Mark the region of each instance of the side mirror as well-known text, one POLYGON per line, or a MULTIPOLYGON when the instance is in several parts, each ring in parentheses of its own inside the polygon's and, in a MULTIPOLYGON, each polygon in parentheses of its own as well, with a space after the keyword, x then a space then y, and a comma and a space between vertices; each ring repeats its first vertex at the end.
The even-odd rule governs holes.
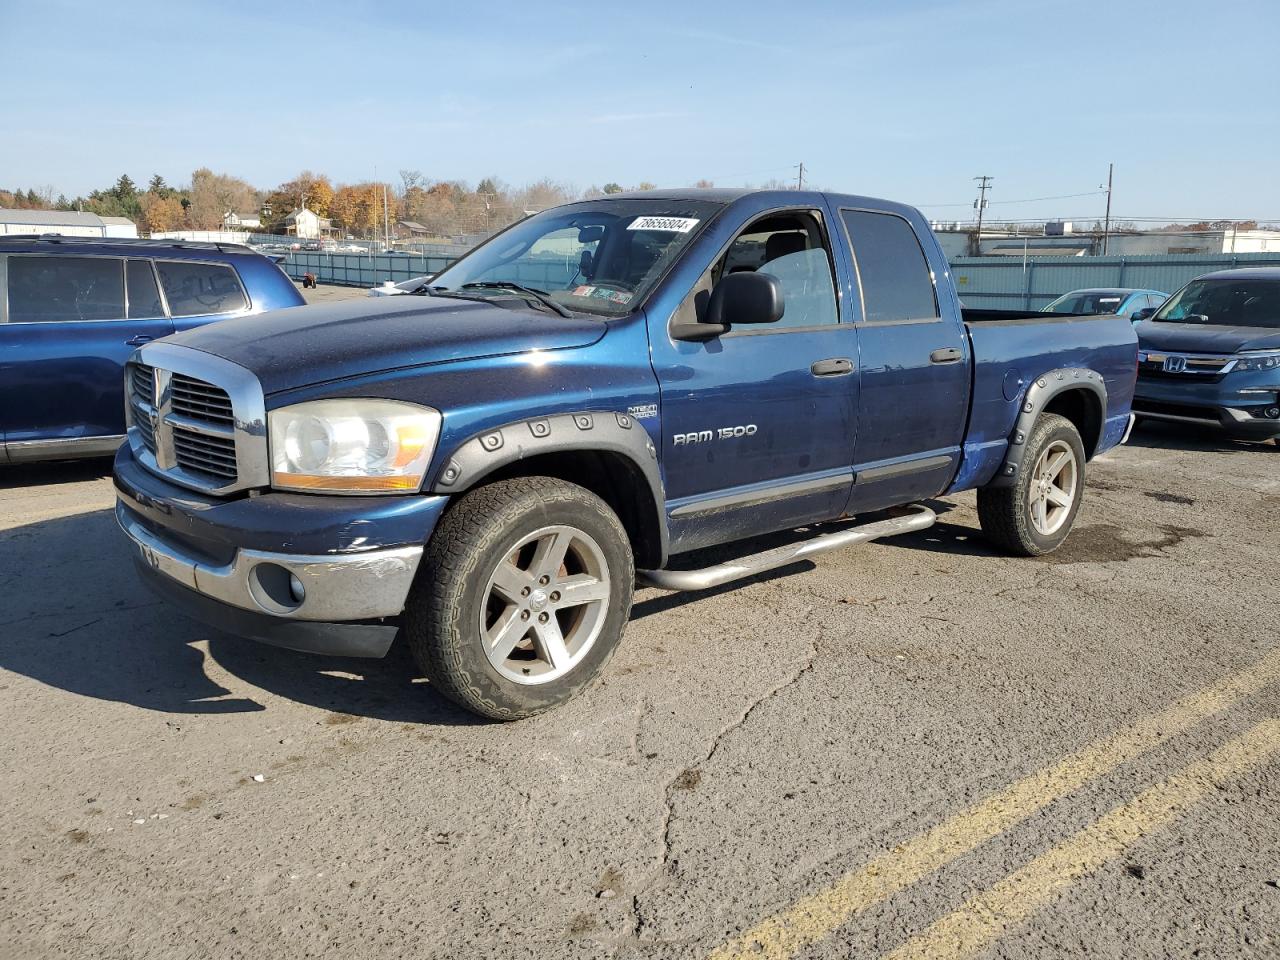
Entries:
POLYGON ((1149 318, 1155 313, 1158 308, 1148 307, 1135 311, 1131 316, 1131 322, 1137 323, 1149 318))
POLYGON ((774 323, 782 318, 785 308, 784 297, 780 281, 773 275, 760 272, 741 272, 724 275, 712 291, 708 304, 705 323, 728 327, 737 324, 757 324, 774 323))

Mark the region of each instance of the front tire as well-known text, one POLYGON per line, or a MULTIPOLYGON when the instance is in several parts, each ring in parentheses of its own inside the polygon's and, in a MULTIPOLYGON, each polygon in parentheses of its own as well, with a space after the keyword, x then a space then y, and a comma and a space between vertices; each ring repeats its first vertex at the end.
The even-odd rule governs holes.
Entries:
POLYGON ((1043 414, 1030 431, 1020 474, 1011 487, 985 487, 978 491, 978 513, 983 533, 990 540, 1013 554, 1027 556, 1044 555, 1058 548, 1070 533, 1082 501, 1085 477, 1085 452, 1078 430, 1069 420, 1057 414, 1043 414))
POLYGON ((405 609, 406 636, 418 665, 441 693, 469 710, 491 719, 512 720, 530 716, 565 702, 581 691, 601 670, 617 646, 628 619, 634 585, 633 557, 627 534, 615 513, 598 497, 580 486, 555 478, 533 477, 501 481, 467 493, 445 514, 427 546, 424 562, 405 609))

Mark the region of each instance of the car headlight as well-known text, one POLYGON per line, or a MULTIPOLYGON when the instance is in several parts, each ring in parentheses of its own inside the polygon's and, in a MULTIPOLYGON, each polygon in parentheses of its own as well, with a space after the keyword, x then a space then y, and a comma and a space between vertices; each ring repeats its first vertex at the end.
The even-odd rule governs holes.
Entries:
POLYGON ((1238 357, 1232 368, 1232 372, 1280 370, 1280 352, 1260 352, 1255 354, 1245 354, 1238 357))
POLYGON ((337 399, 309 401, 268 412, 273 488, 314 492, 367 494, 416 491, 420 487, 431 460, 440 431, 441 415, 436 409, 405 402, 375 399, 337 399))

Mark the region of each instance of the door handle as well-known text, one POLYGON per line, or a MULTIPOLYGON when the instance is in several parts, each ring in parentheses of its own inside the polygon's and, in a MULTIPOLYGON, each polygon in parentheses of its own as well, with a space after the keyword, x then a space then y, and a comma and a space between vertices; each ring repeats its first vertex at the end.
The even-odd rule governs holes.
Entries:
POLYGON ((931 352, 930 357, 930 362, 936 364, 949 363, 956 362, 962 359, 962 351, 958 348, 941 348, 931 352))
POLYGON ((814 362, 811 366, 811 373, 816 377, 826 377, 847 375, 853 372, 854 367, 852 360, 845 358, 830 358, 814 362))
POLYGON ((140 346, 146 343, 153 341, 154 337, 147 335, 137 335, 125 341, 125 345, 136 346, 140 346))

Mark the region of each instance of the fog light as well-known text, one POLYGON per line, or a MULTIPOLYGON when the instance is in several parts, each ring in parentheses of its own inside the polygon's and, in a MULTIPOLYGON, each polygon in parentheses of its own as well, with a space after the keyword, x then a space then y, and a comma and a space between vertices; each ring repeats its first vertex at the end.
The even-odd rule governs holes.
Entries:
POLYGON ((304 586, 296 574, 291 573, 289 579, 290 592, 293 599, 300 605, 305 599, 306 594, 304 586))

